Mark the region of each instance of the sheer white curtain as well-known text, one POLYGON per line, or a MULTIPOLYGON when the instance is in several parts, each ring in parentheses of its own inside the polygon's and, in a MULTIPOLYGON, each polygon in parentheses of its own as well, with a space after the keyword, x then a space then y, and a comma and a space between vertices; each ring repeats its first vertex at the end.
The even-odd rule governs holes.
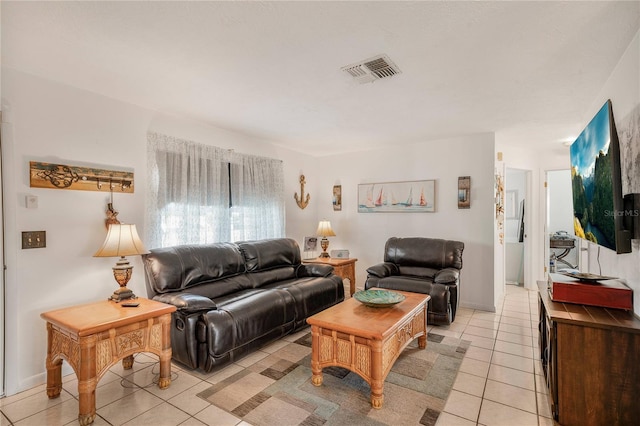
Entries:
POLYGON ((234 241, 282 237, 285 233, 285 212, 283 166, 282 161, 261 157, 238 154, 233 154, 231 158, 230 174, 231 178, 231 215, 232 237, 234 241))
POLYGON ((148 174, 150 187, 148 201, 148 227, 146 233, 151 247, 163 247, 182 244, 206 243, 230 240, 229 183, 228 167, 225 159, 226 151, 216 147, 200 144, 155 133, 148 133, 148 174))
POLYGON ((183 244, 192 244, 283 237, 285 232, 284 219, 284 182, 282 161, 234 153, 223 149, 155 133, 148 133, 148 168, 149 192, 147 208, 148 229, 146 233, 150 247, 164 247, 183 244))

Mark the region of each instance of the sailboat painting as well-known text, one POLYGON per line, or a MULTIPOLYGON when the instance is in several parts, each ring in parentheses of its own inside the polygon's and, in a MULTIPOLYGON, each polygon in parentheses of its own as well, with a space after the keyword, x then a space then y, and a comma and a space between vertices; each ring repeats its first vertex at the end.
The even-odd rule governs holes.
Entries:
POLYGON ((435 212, 436 205, 435 192, 435 180, 423 180, 419 181, 388 182, 380 183, 366 183, 358 185, 358 212, 365 213, 392 212, 435 212))

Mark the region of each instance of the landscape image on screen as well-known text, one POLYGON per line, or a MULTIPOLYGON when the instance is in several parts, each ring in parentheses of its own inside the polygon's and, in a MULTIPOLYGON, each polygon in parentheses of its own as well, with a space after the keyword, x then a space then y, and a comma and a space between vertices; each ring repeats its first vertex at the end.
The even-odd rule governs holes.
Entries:
POLYGON ((613 199, 612 162, 610 155, 610 137, 609 104, 607 103, 600 110, 571 146, 570 151, 575 235, 616 251, 615 238, 615 217, 613 199))

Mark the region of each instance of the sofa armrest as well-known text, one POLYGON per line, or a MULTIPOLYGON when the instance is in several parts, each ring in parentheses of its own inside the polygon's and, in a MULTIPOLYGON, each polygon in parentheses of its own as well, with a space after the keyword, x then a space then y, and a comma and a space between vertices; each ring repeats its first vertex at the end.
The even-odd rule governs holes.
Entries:
POLYGON ((165 293, 153 297, 154 300, 176 306, 178 310, 184 313, 192 313, 200 311, 205 311, 216 310, 217 308, 216 304, 210 299, 204 296, 187 293, 165 293))
POLYGON ((370 267, 367 269, 367 273, 381 278, 399 274, 398 268, 396 264, 388 262, 384 262, 370 267))
POLYGON ((433 279, 435 283, 448 284, 457 284, 459 280, 459 270, 452 268, 446 268, 439 271, 435 274, 433 279))
POLYGON ((332 274, 334 270, 333 266, 329 265, 317 264, 302 264, 297 267, 296 274, 297 278, 306 277, 327 277, 332 274))

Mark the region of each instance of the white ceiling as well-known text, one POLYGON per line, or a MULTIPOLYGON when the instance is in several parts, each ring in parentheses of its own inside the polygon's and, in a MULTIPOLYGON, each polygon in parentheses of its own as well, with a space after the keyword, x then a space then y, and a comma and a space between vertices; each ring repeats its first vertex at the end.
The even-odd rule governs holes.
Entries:
POLYGON ((640 26, 640 2, 558 2, 552 1, 536 2, 182 2, 2 2, 2 65, 167 113, 180 115, 250 135, 316 156, 481 132, 495 132, 501 141, 543 148, 579 133, 589 117, 584 116, 640 26), (403 72, 396 76, 360 86, 339 68, 379 54, 387 54, 403 72))

